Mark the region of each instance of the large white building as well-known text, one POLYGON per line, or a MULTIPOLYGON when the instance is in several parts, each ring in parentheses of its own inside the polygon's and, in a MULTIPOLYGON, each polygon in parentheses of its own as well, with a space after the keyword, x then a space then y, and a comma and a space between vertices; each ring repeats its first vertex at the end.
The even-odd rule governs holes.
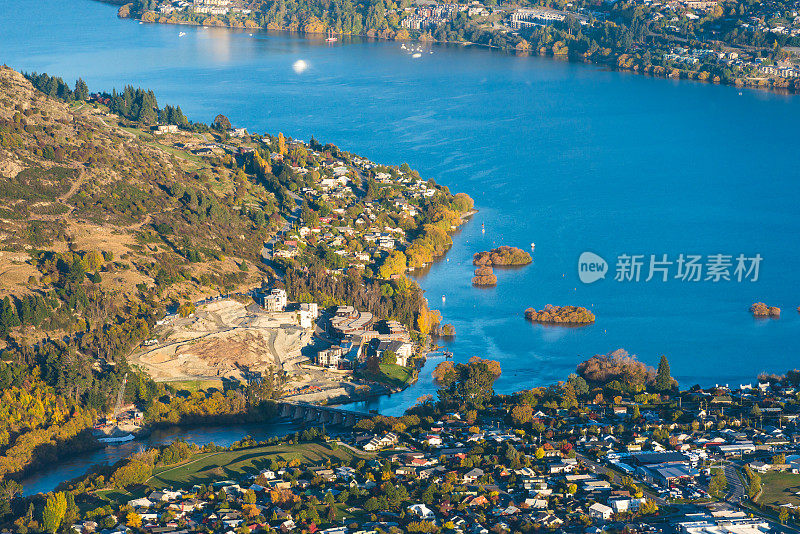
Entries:
POLYGON ((678 527, 678 532, 685 534, 764 534, 771 530, 768 522, 762 519, 756 518, 744 518, 722 519, 710 518, 706 520, 700 520, 691 522, 679 523, 678 527))
POLYGON ((613 514, 613 510, 611 507, 604 505, 600 503, 595 503, 589 507, 588 511, 591 518, 603 520, 609 520, 613 514))
POLYGON ((302 303, 298 311, 298 318, 301 328, 308 329, 313 328, 315 322, 319 315, 318 307, 317 303, 302 303))
POLYGON ((321 350, 317 353, 316 360, 318 366, 334 369, 338 368, 339 363, 343 355, 343 349, 337 345, 328 349, 321 350))
POLYGON ((285 289, 274 288, 264 295, 262 301, 262 307, 268 311, 284 311, 287 304, 287 295, 285 289))

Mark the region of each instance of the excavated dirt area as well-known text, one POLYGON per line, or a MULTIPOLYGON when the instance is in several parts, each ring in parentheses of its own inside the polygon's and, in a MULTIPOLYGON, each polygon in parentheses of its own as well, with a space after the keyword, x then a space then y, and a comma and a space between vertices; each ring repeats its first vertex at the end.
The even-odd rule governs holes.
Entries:
POLYGON ((130 362, 143 368, 155 381, 177 381, 219 379, 243 380, 247 371, 258 371, 266 374, 272 368, 273 372, 284 372, 294 376, 298 363, 307 360, 300 351, 311 342, 312 330, 303 330, 298 326, 295 314, 290 312, 274 313, 264 312, 253 305, 248 306, 231 299, 224 299, 199 306, 195 314, 186 318, 175 317, 158 326, 155 333, 158 344, 140 347, 131 357, 130 362))

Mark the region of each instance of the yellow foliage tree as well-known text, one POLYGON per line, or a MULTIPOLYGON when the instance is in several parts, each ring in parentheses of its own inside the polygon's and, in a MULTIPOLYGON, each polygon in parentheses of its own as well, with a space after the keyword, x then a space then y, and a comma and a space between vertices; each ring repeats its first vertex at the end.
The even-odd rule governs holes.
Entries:
POLYGON ((284 155, 287 153, 285 137, 282 133, 279 133, 278 138, 278 148, 279 154, 284 155))
POLYGON ((405 254, 400 251, 392 251, 389 255, 379 269, 378 276, 383 279, 389 279, 396 275, 399 275, 405 272, 407 261, 405 254))
POLYGON ((84 258, 83 258, 87 268, 90 271, 98 271, 102 267, 103 263, 103 257, 101 253, 97 251, 91 251, 86 254, 84 258))
POLYGON ((140 515, 135 512, 129 512, 126 517, 126 525, 131 528, 140 528, 142 523, 142 519, 140 515))
POLYGON ((441 322, 441 315, 437 310, 432 311, 424 308, 417 313, 416 320, 416 325, 419 332, 424 335, 428 335, 433 328, 441 322))
POLYGON ((306 33, 313 34, 325 33, 326 29, 325 25, 318 17, 313 16, 308 19, 303 27, 303 31, 306 33))

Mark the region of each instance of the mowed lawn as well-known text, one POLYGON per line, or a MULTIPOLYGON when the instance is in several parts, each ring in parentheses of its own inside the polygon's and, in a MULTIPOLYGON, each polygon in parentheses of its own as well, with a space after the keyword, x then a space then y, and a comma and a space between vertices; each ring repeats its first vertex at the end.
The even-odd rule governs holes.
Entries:
MULTIPOLYGON (((147 482, 152 488, 175 487, 190 487, 195 484, 205 484, 227 479, 237 479, 250 474, 257 474, 260 470, 268 467, 271 460, 286 461, 297 459, 304 465, 321 465, 328 459, 337 459, 349 462, 356 454, 344 447, 333 449, 330 445, 319 443, 304 443, 295 445, 287 444, 213 453, 198 453, 188 460, 177 465, 156 468, 153 475, 147 482)), ((366 453, 357 457, 368 458, 372 456, 366 453)))
POLYGON ((761 497, 757 500, 761 504, 776 505, 787 504, 800 505, 800 495, 796 494, 800 491, 800 474, 769 472, 761 475, 763 491, 761 497))
POLYGON ((413 372, 411 368, 401 366, 394 364, 380 364, 380 371, 396 385, 403 386, 409 382, 413 376, 413 372))
POLYGON ((413 369, 394 364, 389 364, 381 363, 379 373, 368 372, 365 370, 360 370, 355 373, 357 377, 379 382, 394 387, 403 387, 409 383, 413 377, 413 369))

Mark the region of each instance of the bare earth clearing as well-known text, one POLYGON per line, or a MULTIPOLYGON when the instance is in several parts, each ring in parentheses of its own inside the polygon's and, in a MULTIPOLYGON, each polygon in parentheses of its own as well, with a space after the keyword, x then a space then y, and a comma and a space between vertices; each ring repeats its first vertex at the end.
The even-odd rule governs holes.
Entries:
POLYGON ((187 318, 173 318, 157 328, 155 334, 159 344, 142 347, 130 356, 131 363, 143 367, 156 381, 177 381, 219 379, 243 380, 247 371, 268 372, 271 366, 274 372, 285 372, 290 375, 294 374, 296 365, 305 358, 300 351, 311 342, 312 332, 299 328, 294 312, 268 313, 233 300, 225 299, 200 306, 195 314, 187 318))
POLYGON ((196 313, 186 318, 172 316, 156 328, 153 338, 158 340, 158 344, 140 347, 128 358, 131 364, 142 368, 156 381, 165 382, 214 381, 223 380, 244 381, 248 372, 286 373, 285 397, 294 401, 325 402, 348 400, 354 395, 369 395, 372 387, 352 381, 352 372, 322 369, 311 364, 310 357, 316 351, 312 345, 322 342, 313 338, 313 329, 304 330, 299 326, 295 312, 266 312, 255 304, 246 305, 232 299, 223 299, 198 306, 196 313))

